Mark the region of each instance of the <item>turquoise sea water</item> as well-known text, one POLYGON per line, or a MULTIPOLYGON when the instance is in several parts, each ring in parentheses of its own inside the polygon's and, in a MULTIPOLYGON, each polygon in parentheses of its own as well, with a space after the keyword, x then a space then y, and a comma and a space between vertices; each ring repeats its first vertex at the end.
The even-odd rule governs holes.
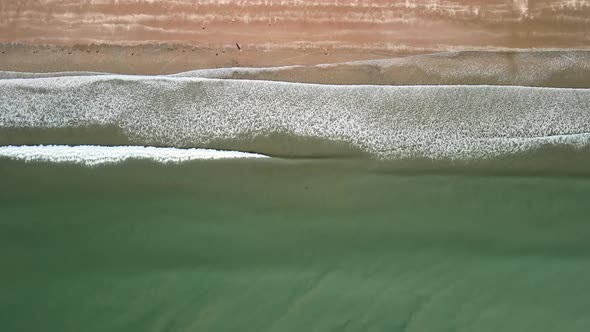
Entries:
MULTIPOLYGON (((547 71, 536 72, 537 65, 521 61, 494 67, 482 53, 469 61, 447 59, 456 67, 425 66, 427 78, 437 73, 461 84, 493 84, 489 85, 415 86, 327 85, 222 79, 227 72, 261 73, 257 70, 223 69, 217 79, 199 78, 203 71, 166 76, 101 75, 94 73, 29 74, 0 73, 0 156, 0 331, 407 331, 584 331, 590 330, 590 107, 590 89, 565 89, 569 86, 588 86, 582 74, 587 63, 578 60, 574 76, 567 57, 540 54, 533 63, 547 63, 547 71), (533 87, 494 85, 530 83, 533 87)), ((396 66, 372 63, 367 77, 397 79, 396 66)), ((280 80, 281 68, 262 71, 280 80)))
POLYGON ((587 331, 590 285, 590 177, 553 174, 540 175, 516 172, 509 174, 422 171, 414 172, 400 171, 373 161, 328 159, 306 160, 255 159, 189 162, 172 166, 140 161, 89 168, 72 164, 29 163, 0 159, 0 265, 0 322, 4 331, 535 331, 587 331))

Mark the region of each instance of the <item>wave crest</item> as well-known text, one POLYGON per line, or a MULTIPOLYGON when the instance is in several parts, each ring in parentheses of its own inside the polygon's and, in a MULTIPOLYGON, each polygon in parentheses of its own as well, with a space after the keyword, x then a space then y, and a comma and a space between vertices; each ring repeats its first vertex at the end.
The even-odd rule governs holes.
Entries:
POLYGON ((94 166, 106 164, 120 163, 130 159, 139 159, 148 160, 160 163, 177 163, 194 160, 234 159, 239 158, 265 158, 266 156, 258 154, 233 151, 223 151, 207 149, 184 149, 137 146, 92 146, 86 145, 74 146, 52 145, 47 146, 40 145, 36 146, 0 146, 0 157, 5 157, 10 159, 27 161, 54 162, 58 163, 63 162, 94 166))

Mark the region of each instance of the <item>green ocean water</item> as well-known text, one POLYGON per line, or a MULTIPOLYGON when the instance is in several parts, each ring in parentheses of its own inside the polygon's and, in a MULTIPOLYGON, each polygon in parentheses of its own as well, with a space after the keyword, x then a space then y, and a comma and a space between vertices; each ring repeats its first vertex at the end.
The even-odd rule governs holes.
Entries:
POLYGON ((314 160, 246 160, 202 161, 171 165, 134 161, 102 167, 86 167, 69 164, 29 163, 0 159, 0 325, 2 331, 545 331, 588 331, 590 320, 590 177, 580 173, 474 172, 430 170, 407 172, 371 161, 318 159, 314 160))

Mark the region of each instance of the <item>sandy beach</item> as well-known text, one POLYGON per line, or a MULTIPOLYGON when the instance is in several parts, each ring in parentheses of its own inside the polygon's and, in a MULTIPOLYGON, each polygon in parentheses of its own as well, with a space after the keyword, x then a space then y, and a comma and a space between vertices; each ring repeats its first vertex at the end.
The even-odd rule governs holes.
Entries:
POLYGON ((15 1, 1 0, 0 5, 0 70, 47 72, 52 71, 97 71, 136 74, 164 74, 203 68, 232 67, 264 67, 300 64, 305 65, 388 58, 408 55, 465 50, 587 49, 590 44, 590 4, 585 1, 507 1, 457 0, 451 1, 417 0, 390 1, 376 0, 363 1, 311 0, 287 1, 263 0, 232 1, 180 0, 171 2, 127 0, 80 1, 68 0, 36 1, 15 1))
POLYGON ((321 49, 300 49, 278 48, 269 50, 243 47, 240 51, 235 44, 215 47, 174 44, 113 45, 33 45, 32 44, 0 44, 0 70, 9 71, 39 72, 74 71, 91 71, 130 74, 172 74, 197 69, 235 67, 269 67, 293 65, 309 65, 392 58, 412 54, 415 50, 392 51, 384 50, 365 50, 353 48, 327 52, 321 49))
POLYGON ((186 0, 166 1, 116 0, 88 1, 62 0, 40 1, 4 1, 0 2, 0 41, 38 44, 130 44, 167 42, 183 44, 220 45, 237 43, 275 48, 278 44, 293 47, 322 46, 326 48, 352 45, 370 48, 429 47, 436 45, 452 47, 576 47, 587 46, 590 5, 585 1, 542 0, 538 1, 516 0, 511 1, 501 0, 362 0, 350 1, 328 0, 257 0, 235 1, 186 0))

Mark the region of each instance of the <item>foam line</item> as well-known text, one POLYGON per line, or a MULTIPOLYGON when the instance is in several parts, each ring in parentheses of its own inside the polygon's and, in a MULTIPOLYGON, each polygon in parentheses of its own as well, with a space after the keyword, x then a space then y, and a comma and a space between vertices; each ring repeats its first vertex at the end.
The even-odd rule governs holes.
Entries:
POLYGON ((262 151, 241 144, 253 139, 263 140, 266 145, 273 144, 271 137, 281 135, 345 143, 380 158, 390 159, 411 157, 450 158, 454 159, 491 157, 503 154, 530 150, 547 144, 587 146, 590 132, 590 89, 571 89, 498 86, 345 86, 239 80, 111 75, 93 76, 0 80, 0 128, 84 128, 94 126, 104 126, 119 129, 133 144, 182 147, 188 146, 215 147, 222 141, 231 149, 262 151))
POLYGON ((88 166, 94 166, 106 164, 120 163, 130 159, 141 159, 154 161, 160 163, 179 163, 187 161, 196 160, 231 159, 242 158, 266 158, 267 156, 258 154, 235 151, 229 151, 206 149, 188 149, 168 148, 137 146, 105 146, 83 145, 78 146, 56 145, 38 145, 36 146, 0 146, 0 157, 6 157, 14 160, 50 162, 60 163, 62 162, 80 164, 88 166))
MULTIPOLYGON (((455 85, 459 84, 478 85, 488 84, 495 85, 584 88, 590 88, 590 51, 568 50, 550 51, 503 52, 481 52, 475 51, 442 53, 410 56, 398 58, 313 65, 296 65, 276 67, 247 68, 242 67, 202 69, 161 76, 159 77, 193 77, 227 79, 243 79, 333 84, 413 85, 455 85)), ((77 72, 32 73, 4 72, 0 71, 0 79, 36 78, 51 77, 101 75, 107 73, 77 72)))

